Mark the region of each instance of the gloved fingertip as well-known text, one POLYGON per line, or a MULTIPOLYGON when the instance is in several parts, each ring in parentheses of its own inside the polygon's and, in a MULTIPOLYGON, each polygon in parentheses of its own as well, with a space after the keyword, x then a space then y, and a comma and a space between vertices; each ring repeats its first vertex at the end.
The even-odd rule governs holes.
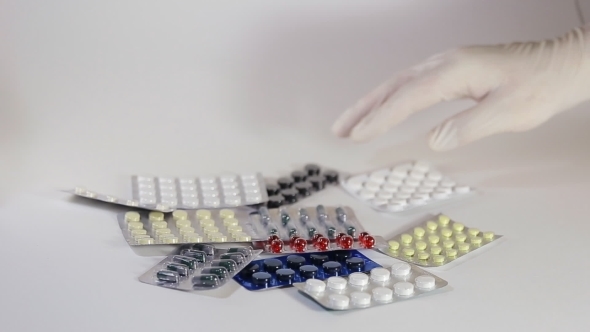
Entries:
POLYGON ((459 146, 458 131, 454 121, 450 120, 439 126, 434 129, 430 134, 429 141, 429 145, 432 150, 442 152, 452 150, 459 146))

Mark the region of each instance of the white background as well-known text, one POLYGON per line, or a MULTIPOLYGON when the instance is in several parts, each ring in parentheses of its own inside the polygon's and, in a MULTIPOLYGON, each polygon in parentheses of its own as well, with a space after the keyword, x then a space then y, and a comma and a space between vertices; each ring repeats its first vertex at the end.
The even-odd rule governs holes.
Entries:
MULTIPOLYGON (((555 37, 580 24, 573 1, 542 0, 252 1, 66 1, 9 1, 0 2, 0 130, 1 230, 0 331, 109 331, 220 330, 360 330, 370 328, 475 331, 517 330, 562 331, 584 330, 589 324, 588 214, 590 117, 587 104, 559 116, 531 133, 497 136, 449 153, 439 154, 427 150, 426 133, 448 116, 468 106, 468 102, 444 104, 414 117, 375 142, 358 145, 333 137, 328 130, 336 117, 359 97, 397 71, 448 48, 472 43, 497 43, 555 37), (71 199, 58 191, 80 185, 106 192, 127 192, 131 174, 194 175, 257 170, 268 176, 279 176, 310 161, 345 171, 359 172, 409 159, 427 159, 460 180, 481 189, 480 197, 444 209, 450 216, 469 225, 506 235, 506 242, 440 275, 451 283, 452 292, 404 303, 342 314, 328 313, 290 289, 255 294, 239 288, 228 298, 220 299, 166 290, 137 282, 137 277, 161 258, 137 256, 123 241, 114 216, 123 209, 71 199)), ((388 237, 422 216, 392 218, 378 214, 334 188, 307 202, 352 204, 368 230, 388 237)), ((590 18, 590 5, 585 1, 586 19, 590 18)), ((374 253, 384 264, 393 262, 374 253)))

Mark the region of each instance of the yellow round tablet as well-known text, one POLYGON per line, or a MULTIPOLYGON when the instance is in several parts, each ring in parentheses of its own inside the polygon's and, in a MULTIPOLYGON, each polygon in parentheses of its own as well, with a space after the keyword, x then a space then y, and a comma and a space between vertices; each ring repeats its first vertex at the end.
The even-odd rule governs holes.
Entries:
POLYGON ((480 237, 471 237, 470 239, 470 243, 475 244, 473 245, 478 245, 482 243, 482 238, 480 237))
POLYGON ((484 232, 483 234, 483 238, 486 240, 493 240, 495 236, 494 232, 484 232))
POLYGON ((164 238, 162 241, 163 244, 174 244, 178 243, 178 238, 176 237, 166 237, 168 238, 164 238))
POLYGON ((448 216, 444 215, 440 215, 438 218, 440 225, 445 226, 449 224, 450 220, 450 218, 448 216))
POLYGON ((199 221, 200 225, 202 228, 214 226, 215 224, 214 220, 210 219, 204 219, 199 221))
POLYGON ((403 251, 404 255, 409 256, 407 257, 411 257, 415 254, 415 250, 412 248, 404 248, 403 251))
POLYGON ((423 241, 417 241, 415 244, 415 248, 420 251, 425 250, 427 246, 427 243, 423 241))
POLYGON ((238 225, 239 221, 236 218, 230 217, 226 218, 223 221, 224 226, 231 226, 238 225))
POLYGON ((137 244, 142 245, 147 245, 154 244, 154 239, 152 238, 142 238, 137 240, 137 244))
POLYGON ((392 240, 390 241, 388 241, 389 249, 394 250, 398 250, 400 246, 399 242, 392 240))
POLYGON ((445 257, 441 255, 433 255, 432 258, 433 262, 438 263, 443 263, 445 261, 445 257))
POLYGON ((242 232, 237 232, 239 233, 234 233, 233 236, 234 239, 239 242, 247 242, 251 241, 251 237, 247 234, 242 232))
POLYGON ((188 233, 190 234, 185 234, 184 239, 185 242, 192 243, 199 243, 203 242, 203 238, 199 235, 194 233, 188 233))
POLYGON ((405 244, 410 244, 412 242, 413 238, 411 235, 407 234, 402 234, 401 237, 401 242, 405 244))
POLYGON ((467 237, 465 234, 461 233, 455 235, 455 240, 458 242, 465 242, 465 241, 467 237))
POLYGON ((442 245, 444 249, 445 248, 448 249, 448 248, 452 248, 455 244, 456 243, 452 240, 445 240, 442 245))
POLYGON ((424 236, 425 232, 424 228, 420 227, 416 227, 415 229, 414 227, 414 235, 418 238, 420 238, 424 236))
POLYGON ((125 217, 124 218, 126 222, 139 222, 141 217, 139 213, 134 211, 130 211, 125 213, 125 217))
POLYGON ((189 233, 195 233, 195 229, 192 227, 185 227, 181 229, 180 228, 179 233, 181 236, 189 233))
POLYGON ((211 233, 209 234, 209 238, 214 242, 225 242, 227 241, 227 237, 222 233, 216 232, 215 233, 211 233))
POLYGON ((438 224, 436 222, 432 221, 428 221, 426 224, 427 229, 431 231, 435 231, 438 227, 438 224))
POLYGON ((131 230, 131 232, 132 237, 133 236, 138 235, 143 235, 147 234, 147 230, 143 229, 135 229, 131 230))
POLYGON ((188 219, 188 215, 187 211, 181 210, 176 210, 172 212, 173 219, 176 220, 184 220, 188 219))
POLYGON ((227 229, 228 232, 234 234, 232 233, 237 233, 242 232, 242 227, 238 225, 234 225, 236 226, 228 226, 227 229))
POLYGON ((435 244, 439 243, 440 239, 437 235, 431 235, 428 237, 428 241, 433 244, 435 244))
POLYGON ((197 219, 201 220, 204 219, 210 219, 211 217, 211 213, 209 210, 201 209, 196 211, 196 215, 197 219))
POLYGON ((152 238, 149 235, 145 234, 138 234, 133 236, 136 241, 143 238, 152 238))
POLYGON ((156 211, 153 211, 149 213, 149 220, 152 221, 163 221, 164 219, 164 213, 156 211))
POLYGON ((157 237, 158 239, 158 241, 162 242, 165 238, 176 237, 174 234, 170 233, 163 233, 165 234, 161 234, 157 237))
POLYGON ((442 251, 442 247, 438 246, 431 246, 430 250, 431 254, 436 255, 440 254, 442 251))
POLYGON ((470 244, 468 243, 459 243, 458 248, 461 251, 468 251, 470 248, 470 244))
POLYGON ((167 228, 168 225, 167 222, 163 221, 156 221, 152 223, 152 229, 154 229, 167 228))
POLYGON ((158 236, 164 234, 170 234, 171 232, 172 231, 168 228, 161 228, 159 229, 155 229, 154 232, 153 232, 155 236, 158 236))
POLYGON ((233 210, 227 209, 223 209, 219 211, 219 214, 220 218, 224 219, 227 218, 234 218, 235 214, 233 210))
POLYGON ((448 257, 456 257, 457 255, 457 250, 455 249, 450 248, 445 250, 445 255, 448 257))
POLYGON ((459 232, 463 231, 464 227, 464 225, 460 223, 454 223, 452 226, 452 227, 455 231, 459 232))
POLYGON ((476 228, 469 228, 471 229, 467 229, 469 230, 467 231, 470 236, 477 236, 480 232, 480 230, 476 228))
POLYGON ((451 229, 447 228, 443 228, 440 230, 440 234, 444 237, 448 238, 452 236, 453 231, 451 229))
POLYGON ((134 230, 143 229, 143 224, 140 222, 130 222, 126 225, 128 226, 128 230, 134 230))
POLYGON ((430 254, 426 252, 422 252, 418 253, 418 258, 421 260, 428 260, 430 256, 430 254))
POLYGON ((176 227, 180 229, 180 228, 189 227, 191 226, 191 221, 189 220, 184 219, 182 220, 177 220, 176 223, 176 227))
POLYGON ((214 233, 220 232, 219 231, 219 229, 217 227, 213 226, 208 226, 203 228, 203 232, 207 235, 214 233))

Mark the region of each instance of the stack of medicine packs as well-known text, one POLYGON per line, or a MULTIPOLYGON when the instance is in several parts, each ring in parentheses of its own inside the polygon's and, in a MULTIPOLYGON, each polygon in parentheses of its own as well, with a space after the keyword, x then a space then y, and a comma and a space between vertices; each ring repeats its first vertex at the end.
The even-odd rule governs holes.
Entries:
POLYGON ((169 248, 164 259, 139 277, 139 281, 160 287, 203 294, 228 287, 228 283, 236 283, 247 290, 256 291, 294 287, 307 298, 330 310, 348 310, 369 308, 438 293, 449 283, 429 271, 452 266, 500 239, 500 235, 467 226, 443 214, 429 215, 420 223, 388 239, 367 232, 351 206, 303 205, 305 199, 329 186, 338 186, 360 201, 381 212, 401 215, 440 205, 475 193, 471 187, 458 184, 425 162, 416 161, 359 174, 346 174, 309 164, 285 177, 270 181, 259 174, 236 174, 182 178, 135 176, 131 177, 132 197, 123 198, 99 193, 82 188, 69 191, 77 196, 127 206, 129 210, 116 216, 127 244, 135 248, 169 248), (384 267, 362 253, 371 250, 397 259, 397 263, 384 267))

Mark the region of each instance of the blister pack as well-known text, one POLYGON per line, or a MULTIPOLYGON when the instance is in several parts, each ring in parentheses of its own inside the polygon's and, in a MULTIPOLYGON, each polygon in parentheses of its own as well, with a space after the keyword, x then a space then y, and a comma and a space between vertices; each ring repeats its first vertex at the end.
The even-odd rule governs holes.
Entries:
POLYGON ((151 269, 139 277, 139 281, 149 284, 174 289, 187 291, 198 290, 208 290, 217 288, 223 285, 261 253, 249 247, 239 246, 224 249, 220 249, 208 244, 192 244, 182 246, 173 254, 167 257, 151 269))
POLYGON ((326 309, 335 310, 342 310, 363 309, 413 299, 439 290, 447 286, 448 282, 416 266, 403 262, 393 264, 389 269, 381 267, 372 269, 369 275, 362 273, 353 273, 346 277, 337 276, 328 278, 327 280, 309 279, 304 282, 293 284, 299 291, 312 299, 326 309))
POLYGON ((357 175, 347 176, 341 179, 341 185, 349 193, 378 211, 394 213, 398 213, 414 211, 421 207, 431 207, 473 193, 473 189, 468 186, 460 185, 440 172, 431 167, 428 162, 416 161, 357 175))
POLYGON ((274 258, 261 259, 253 261, 239 273, 235 275, 234 280, 247 289, 252 291, 286 287, 290 287, 293 283, 304 282, 308 279, 313 279, 324 280, 333 276, 344 276, 354 273, 367 273, 373 269, 382 266, 355 250, 346 250, 344 251, 335 251, 319 254, 296 254, 274 258))
POLYGON ((168 215, 157 211, 147 212, 130 211, 118 215, 119 224, 127 243, 133 246, 142 245, 188 243, 250 242, 254 239, 261 239, 264 235, 255 233, 256 229, 251 227, 250 213, 255 210, 245 207, 240 208, 213 210, 202 209, 196 210, 176 210, 168 215))
POLYGON ((334 184, 338 183, 339 176, 338 172, 331 170, 326 170, 322 171, 321 167, 315 164, 306 164, 302 170, 296 170, 291 173, 290 176, 278 178, 275 183, 267 182, 266 187, 268 196, 267 208, 277 208, 284 205, 290 205, 295 203, 302 199, 322 190, 328 185, 334 184))
POLYGON ((389 256, 424 267, 440 267, 455 261, 503 237, 488 231, 483 232, 478 229, 467 227, 463 224, 450 219, 448 216, 441 214, 412 229, 410 229, 392 238, 386 246, 378 246, 379 251, 389 256))
POLYGON ((184 209, 232 207, 254 205, 267 202, 268 198, 267 191, 264 180, 261 174, 244 174, 240 175, 228 174, 227 175, 177 178, 173 177, 132 176, 133 197, 142 205, 153 206, 161 205, 184 209))
POLYGON ((174 210, 170 206, 159 204, 142 204, 137 200, 119 197, 119 196, 101 193, 94 191, 81 187, 77 187, 72 190, 66 190, 65 192, 72 194, 76 196, 98 201, 114 204, 130 207, 162 212, 170 212, 174 210))
POLYGON ((355 245, 359 248, 373 248, 377 239, 366 233, 351 208, 343 206, 330 206, 319 205, 305 208, 286 207, 275 209, 269 209, 262 207, 250 217, 251 222, 247 227, 252 233, 263 234, 266 244, 266 251, 273 253, 285 253, 285 250, 291 249, 295 252, 302 252, 316 249, 323 251, 334 249, 353 249, 355 245), (363 241, 359 241, 361 233, 363 241))

